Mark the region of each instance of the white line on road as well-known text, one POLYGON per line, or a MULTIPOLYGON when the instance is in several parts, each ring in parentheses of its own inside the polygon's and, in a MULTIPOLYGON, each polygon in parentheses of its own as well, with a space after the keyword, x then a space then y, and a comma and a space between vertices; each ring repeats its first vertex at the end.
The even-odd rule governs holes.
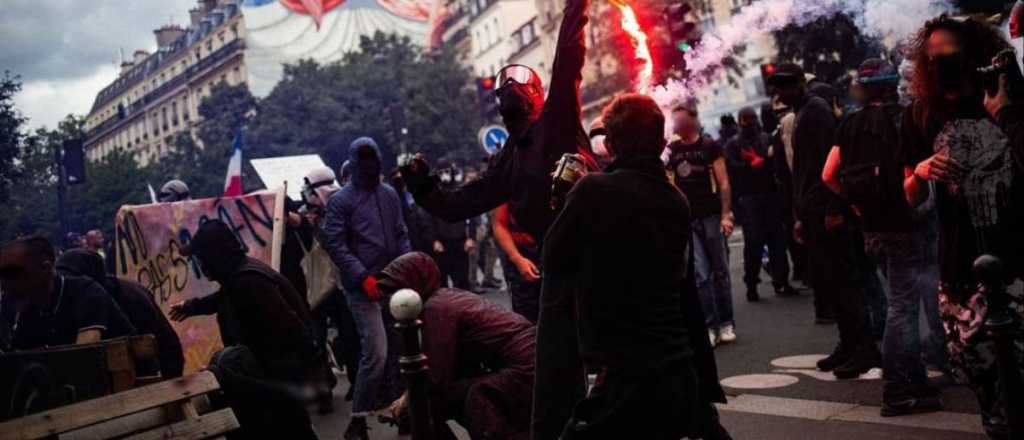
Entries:
POLYGON ((821 421, 832 421, 855 422, 970 433, 983 434, 979 416, 975 414, 948 412, 940 412, 894 417, 882 417, 879 413, 880 408, 875 406, 756 395, 744 394, 730 398, 728 404, 718 406, 725 411, 807 419, 821 421))

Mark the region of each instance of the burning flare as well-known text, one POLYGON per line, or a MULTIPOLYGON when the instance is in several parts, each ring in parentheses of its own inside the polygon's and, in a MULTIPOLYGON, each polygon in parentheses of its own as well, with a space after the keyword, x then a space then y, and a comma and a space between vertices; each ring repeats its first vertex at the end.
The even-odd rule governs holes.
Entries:
POLYGON ((624 0, 608 0, 614 5, 620 9, 622 16, 621 27, 630 37, 635 50, 635 57, 640 66, 635 82, 637 91, 641 93, 646 93, 651 86, 653 74, 653 63, 647 41, 647 36, 641 28, 632 7, 626 4, 624 0))

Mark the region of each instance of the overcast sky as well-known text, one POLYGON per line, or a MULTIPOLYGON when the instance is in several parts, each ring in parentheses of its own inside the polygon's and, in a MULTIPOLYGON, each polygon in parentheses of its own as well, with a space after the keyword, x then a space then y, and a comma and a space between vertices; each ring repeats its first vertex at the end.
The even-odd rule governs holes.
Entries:
POLYGON ((127 59, 137 48, 152 52, 156 46, 153 30, 164 24, 175 23, 184 26, 188 23, 188 10, 195 4, 196 0, 3 0, 0 10, 0 72, 5 70, 22 77, 23 89, 16 97, 16 106, 29 120, 29 127, 34 128, 45 125, 51 128, 68 113, 86 115, 99 90, 113 81, 118 73, 119 49, 123 49, 127 59))

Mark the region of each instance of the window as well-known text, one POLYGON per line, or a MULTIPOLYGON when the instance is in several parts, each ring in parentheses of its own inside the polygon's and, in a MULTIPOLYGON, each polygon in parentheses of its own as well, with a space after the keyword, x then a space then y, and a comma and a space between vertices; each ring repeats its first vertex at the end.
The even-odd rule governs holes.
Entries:
POLYGON ((482 42, 484 46, 489 48, 492 43, 491 42, 492 39, 490 26, 486 23, 484 26, 484 32, 485 40, 482 42))
POLYGON ((177 126, 179 121, 177 109, 177 101, 172 101, 171 104, 172 124, 173 126, 177 126))
POLYGON ((493 21, 493 28, 494 34, 492 39, 491 40, 491 45, 495 44, 501 39, 500 34, 501 33, 500 28, 497 17, 495 17, 493 21))
POLYGON ((162 106, 161 111, 161 115, 162 127, 164 131, 168 130, 168 119, 167 108, 162 106))

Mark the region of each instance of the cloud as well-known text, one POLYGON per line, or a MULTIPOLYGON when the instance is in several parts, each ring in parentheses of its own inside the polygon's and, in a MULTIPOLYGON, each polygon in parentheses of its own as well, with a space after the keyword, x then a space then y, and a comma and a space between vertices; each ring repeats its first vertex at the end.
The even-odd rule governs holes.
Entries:
POLYGON ((31 119, 30 125, 34 127, 42 125, 53 126, 67 113, 85 114, 97 92, 116 77, 119 49, 123 49, 127 58, 137 49, 154 50, 156 45, 152 31, 162 25, 172 23, 188 25, 188 10, 196 4, 196 0, 4 0, 0 18, 0 68, 21 76, 24 90, 16 99, 23 113, 31 119), (40 102, 43 97, 59 98, 40 102))

